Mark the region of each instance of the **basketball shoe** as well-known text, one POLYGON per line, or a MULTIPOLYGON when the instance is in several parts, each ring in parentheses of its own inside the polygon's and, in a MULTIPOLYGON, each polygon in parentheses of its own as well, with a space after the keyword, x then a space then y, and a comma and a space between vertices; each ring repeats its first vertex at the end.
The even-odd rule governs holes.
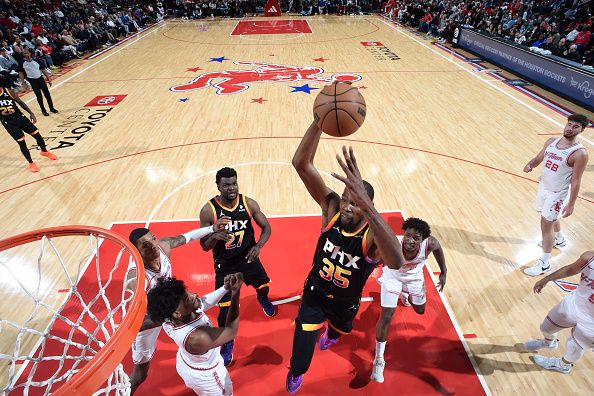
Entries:
POLYGON ((555 371, 566 374, 570 373, 573 365, 563 362, 561 358, 556 358, 546 357, 539 355, 535 355, 531 358, 536 364, 543 368, 547 370, 555 371))
POLYGON ((286 382, 286 389, 290 394, 294 394, 301 388, 303 380, 303 375, 295 376, 289 371, 287 375, 286 382))
POLYGON ((383 383, 384 382, 384 378, 383 374, 385 366, 385 362, 383 358, 380 358, 376 357, 374 361, 374 364, 370 378, 371 380, 379 383, 383 383))
POLYGON ((261 305, 266 316, 270 317, 274 317, 278 313, 278 309, 277 306, 273 305, 271 301, 270 301, 268 297, 262 297, 259 295, 257 295, 257 299, 260 305, 261 305))
POLYGON ((545 339, 531 339, 533 340, 525 341, 524 346, 525 350, 530 351, 536 351, 540 349, 547 348, 552 350, 556 350, 558 347, 558 340, 554 340, 551 342, 545 339))
POLYGON ((321 351, 326 350, 338 342, 338 339, 332 339, 328 337, 328 329, 326 329, 326 330, 319 338, 318 342, 318 346, 321 351))
POLYGON ((28 169, 32 172, 38 172, 39 170, 38 166, 33 162, 29 163, 28 164, 28 169))
POLYGON ((51 160, 57 160, 57 156, 52 153, 48 151, 43 151, 39 154, 51 160))
MULTIPOLYGON (((564 247, 567 245, 567 241, 565 237, 562 235, 558 236, 560 237, 555 237, 554 243, 554 247, 559 249, 564 247)), ((542 239, 538 244, 539 247, 542 247, 542 239)))
POLYGON ((535 265, 531 267, 526 268, 522 271, 527 275, 532 276, 537 276, 548 273, 552 270, 552 266, 547 262, 543 261, 542 259, 538 259, 535 265))

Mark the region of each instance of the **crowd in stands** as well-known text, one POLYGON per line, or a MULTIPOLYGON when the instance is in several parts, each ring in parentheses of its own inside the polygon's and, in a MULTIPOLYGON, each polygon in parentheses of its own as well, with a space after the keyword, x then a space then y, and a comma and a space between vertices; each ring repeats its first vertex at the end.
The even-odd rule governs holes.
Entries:
POLYGON ((136 2, 117 0, 64 0, 60 1, 42 0, 0 0, 0 74, 13 89, 22 89, 26 83, 18 79, 18 66, 23 60, 23 53, 29 51, 37 62, 48 72, 59 68, 64 62, 115 43, 141 29, 146 25, 164 18, 165 11, 162 3, 157 1, 136 2))
MULTIPOLYGON (((248 16, 255 16, 264 13, 266 0, 176 0, 173 7, 174 16, 186 19, 196 19, 220 17, 228 17, 232 18, 248 16)), ((279 0, 279 4, 283 12, 299 13, 304 16, 319 14, 355 15, 364 12, 368 13, 374 10, 379 11, 380 4, 380 0, 279 0)))
POLYGON ((415 27, 419 30, 444 42, 451 39, 456 26, 470 26, 498 37, 511 40, 520 45, 530 47, 537 52, 559 56, 584 65, 594 66, 594 29, 592 18, 594 3, 590 0, 514 0, 510 1, 494 0, 400 0, 390 0, 384 4, 384 11, 395 19, 406 25, 415 27))

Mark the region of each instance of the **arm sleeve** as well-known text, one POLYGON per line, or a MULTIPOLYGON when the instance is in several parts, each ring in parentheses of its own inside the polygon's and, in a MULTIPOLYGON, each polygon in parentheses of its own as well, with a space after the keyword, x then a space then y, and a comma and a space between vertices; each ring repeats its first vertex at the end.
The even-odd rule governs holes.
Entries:
POLYGON ((188 243, 194 240, 200 239, 214 232, 214 225, 210 225, 212 226, 204 227, 190 231, 186 233, 182 234, 185 238, 186 239, 186 243, 188 243))
POLYGON ((204 312, 216 305, 225 295, 228 291, 223 286, 212 292, 201 297, 202 309, 204 312))

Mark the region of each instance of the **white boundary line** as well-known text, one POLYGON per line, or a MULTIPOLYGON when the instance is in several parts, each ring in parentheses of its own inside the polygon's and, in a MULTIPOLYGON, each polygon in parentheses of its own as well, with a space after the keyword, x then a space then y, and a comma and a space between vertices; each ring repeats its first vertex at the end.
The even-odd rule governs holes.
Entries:
MULTIPOLYGON (((384 17, 378 17, 379 20, 387 26, 400 34, 405 36, 413 40, 422 46, 429 50, 465 71, 470 75, 480 80, 494 89, 507 96, 523 106, 556 125, 560 127, 564 127, 564 124, 559 122, 545 114, 539 110, 500 88, 488 80, 481 77, 480 74, 475 73, 471 70, 469 70, 465 67, 426 44, 385 21, 384 17)), ((594 142, 580 135, 580 138, 594 146, 594 142)))
MULTIPOLYGON (((118 53, 128 47, 136 43, 142 39, 148 36, 152 33, 158 30, 162 27, 166 26, 166 24, 163 24, 152 30, 146 29, 151 31, 147 32, 144 32, 137 36, 136 40, 132 40, 127 44, 115 50, 115 51, 96 61, 92 64, 86 67, 65 79, 54 85, 54 84, 50 87, 48 87, 49 91, 52 91, 86 71, 94 67, 118 53)), ((28 104, 37 98, 33 95, 33 97, 23 102, 28 104)))

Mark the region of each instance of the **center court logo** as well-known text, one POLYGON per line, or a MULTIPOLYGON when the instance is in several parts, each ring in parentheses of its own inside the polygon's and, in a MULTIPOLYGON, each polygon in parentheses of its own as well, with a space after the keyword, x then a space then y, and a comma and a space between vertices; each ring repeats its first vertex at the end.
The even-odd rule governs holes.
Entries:
POLYGON ((229 95, 239 93, 249 89, 251 83, 292 83, 302 81, 322 83, 329 84, 335 81, 344 82, 355 82, 361 80, 362 76, 358 74, 346 73, 337 73, 327 77, 320 76, 325 72, 323 68, 312 66, 296 66, 275 64, 235 61, 233 64, 251 66, 256 68, 249 70, 229 70, 218 72, 209 72, 201 75, 186 84, 173 86, 169 89, 174 92, 183 92, 211 87, 216 88, 216 93, 220 95, 229 95))

